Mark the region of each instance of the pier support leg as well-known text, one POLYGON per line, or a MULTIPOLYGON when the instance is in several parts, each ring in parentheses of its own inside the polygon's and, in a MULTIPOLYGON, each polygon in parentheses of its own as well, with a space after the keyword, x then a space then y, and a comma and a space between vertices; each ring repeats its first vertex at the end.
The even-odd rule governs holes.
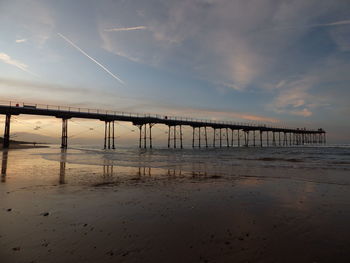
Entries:
POLYGON ((222 130, 220 127, 219 134, 220 138, 219 142, 220 144, 220 148, 222 148, 222 130))
POLYGON ((68 136, 68 119, 64 119, 66 118, 62 119, 62 131, 61 144, 61 148, 65 149, 67 148, 68 140, 67 142, 68 136))
POLYGON ((286 132, 284 132, 283 135, 283 146, 287 146, 287 141, 286 132))
POLYGON ((115 123, 113 120, 112 125, 112 149, 115 149, 115 123))
POLYGON ((183 148, 183 138, 182 129, 182 125, 180 125, 180 146, 182 150, 183 148))
POLYGON ((112 148, 111 147, 111 123, 109 120, 108 125, 108 149, 112 148))
POLYGON ((152 143, 152 128, 154 124, 149 123, 149 146, 151 150, 153 146, 152 143))
POLYGON ((256 134, 254 129, 253 134, 253 147, 256 147, 256 134))
POLYGON ((249 141, 248 143, 249 138, 248 140, 249 132, 250 131, 244 131, 244 138, 245 142, 244 146, 247 147, 248 147, 249 141))
POLYGON ((105 121, 105 125, 104 140, 104 149, 108 148, 107 147, 107 121, 105 121))
POLYGON ((240 131, 238 128, 237 132, 237 136, 238 142, 237 140, 238 146, 239 148, 240 146, 240 131))
POLYGON ((227 145, 225 146, 229 147, 230 146, 229 143, 228 128, 226 128, 226 143, 227 145))
POLYGON ((249 130, 245 132, 247 136, 246 137, 246 147, 249 147, 249 139, 250 131, 249 130))
POLYGON ((278 136, 279 146, 281 146, 281 136, 280 135, 281 133, 279 131, 278 136))
POLYGON ((4 149, 8 149, 10 145, 10 122, 11 116, 10 114, 6 114, 5 125, 4 136, 3 147, 4 149))
POLYGON ((267 146, 269 146, 269 131, 266 131, 267 135, 267 146))
POLYGON ((302 140, 301 143, 303 146, 305 143, 305 134, 304 133, 300 134, 302 135, 301 140, 302 140))
POLYGON ((217 129, 213 128, 214 132, 213 133, 213 148, 215 148, 216 136, 216 130, 217 129))
POLYGON ((193 128, 192 136, 193 134, 192 139, 192 148, 194 148, 195 132, 195 127, 191 127, 193 128))
POLYGON ((142 142, 142 129, 143 125, 138 125, 139 131, 139 148, 141 148, 142 144, 141 146, 142 142))
POLYGON ((199 138, 198 139, 198 144, 200 149, 201 147, 201 127, 199 127, 198 130, 198 136, 199 138))
POLYGON ((144 131, 144 147, 146 150, 147 146, 147 124, 145 124, 144 131))
POLYGON ((168 126, 168 148, 170 148, 170 139, 171 133, 170 135, 171 131, 171 126, 168 126))
POLYGON ((273 130, 273 146, 276 146, 275 133, 273 130))
POLYGON ((234 145, 234 131, 235 130, 231 129, 231 147, 235 146, 234 145))
POLYGON ((263 147, 263 141, 262 137, 263 131, 260 130, 260 147, 263 147))
POLYGON ((207 127, 204 127, 205 134, 205 138, 206 148, 208 148, 208 144, 207 135, 207 127))
POLYGON ((176 126, 177 125, 173 126, 173 138, 174 142, 173 143, 175 149, 176 147, 176 126))

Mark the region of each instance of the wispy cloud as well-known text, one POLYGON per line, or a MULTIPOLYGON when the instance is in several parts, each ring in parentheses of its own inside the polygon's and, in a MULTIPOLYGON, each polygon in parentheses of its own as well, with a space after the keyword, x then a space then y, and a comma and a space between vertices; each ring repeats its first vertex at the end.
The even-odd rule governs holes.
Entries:
POLYGON ((209 118, 215 120, 223 120, 223 119, 232 121, 239 120, 259 122, 279 123, 278 119, 268 117, 249 113, 245 113, 229 111, 217 110, 208 109, 188 108, 169 108, 168 110, 168 114, 171 115, 175 115, 173 116, 179 115, 186 116, 190 111, 191 115, 189 116, 195 116, 198 118, 208 119, 209 118))
POLYGON ((26 72, 35 76, 39 76, 38 75, 34 73, 29 70, 28 69, 28 65, 20 61, 16 60, 12 58, 8 55, 4 53, 0 53, 0 60, 7 64, 14 66, 20 69, 25 72, 26 72))
POLYGON ((41 92, 45 91, 52 92, 56 92, 60 93, 65 92, 73 93, 86 94, 91 92, 91 90, 84 88, 73 87, 65 86, 57 84, 47 83, 32 81, 22 80, 18 79, 2 78, 0 76, 0 88, 3 87, 10 88, 14 88, 17 90, 27 90, 29 89, 33 91, 37 91, 41 92))
POLYGON ((119 77, 114 74, 108 69, 103 65, 95 59, 93 58, 84 51, 69 39, 63 35, 59 33, 56 34, 59 36, 75 48, 81 53, 91 60, 96 64, 110 75, 117 80, 122 84, 125 84, 119 77))
POLYGON ((305 108, 301 110, 298 110, 290 111, 290 114, 299 116, 308 117, 312 115, 313 114, 309 109, 305 108))
POLYGON ((17 43, 23 43, 27 41, 27 39, 25 38, 21 39, 18 39, 14 41, 17 43))
POLYGON ((109 32, 113 32, 128 31, 140 30, 144 30, 148 28, 145 26, 137 26, 135 27, 129 27, 113 28, 106 29, 103 31, 109 32))

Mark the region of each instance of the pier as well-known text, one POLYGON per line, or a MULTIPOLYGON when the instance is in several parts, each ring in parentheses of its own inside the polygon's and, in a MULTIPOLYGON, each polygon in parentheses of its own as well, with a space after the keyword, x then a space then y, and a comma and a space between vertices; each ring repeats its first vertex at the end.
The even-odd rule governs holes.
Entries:
POLYGON ((0 104, 0 114, 6 115, 5 122, 3 148, 9 148, 10 144, 10 134, 11 116, 16 115, 29 115, 50 116, 62 119, 62 124, 61 147, 64 149, 68 147, 68 120, 73 118, 92 119, 105 122, 103 149, 115 149, 115 122, 130 122, 139 129, 139 148, 152 148, 152 127, 155 125, 164 125, 168 127, 168 139, 167 144, 168 148, 183 148, 183 127, 187 126, 192 128, 192 148, 225 147, 261 147, 265 146, 270 147, 282 147, 313 144, 326 144, 326 132, 321 128, 315 129, 278 127, 262 124, 241 123, 225 121, 203 120, 191 118, 178 117, 148 114, 130 113, 117 111, 48 105, 9 102, 0 104), (213 136, 209 139, 208 132, 209 128, 212 132, 213 136))

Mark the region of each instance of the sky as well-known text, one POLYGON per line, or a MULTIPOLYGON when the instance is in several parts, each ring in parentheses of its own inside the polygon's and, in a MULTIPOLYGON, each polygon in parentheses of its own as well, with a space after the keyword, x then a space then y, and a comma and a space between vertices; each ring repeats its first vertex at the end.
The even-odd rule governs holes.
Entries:
MULTIPOLYGON (((242 122, 258 122, 277 126, 323 128, 327 131, 329 141, 336 143, 350 143, 350 1, 340 0, 251 0, 185 0, 171 1, 163 0, 135 1, 109 0, 92 1, 86 0, 0 0, 0 102, 14 101, 129 111, 242 122)), ((45 123, 55 123, 46 128, 46 135, 59 134, 60 120, 29 116, 18 116, 12 128, 14 132, 43 133, 45 123)), ((80 120, 87 127, 101 125, 92 122, 80 120)), ((131 124, 125 124, 125 135, 134 129, 131 124)), ((84 132, 77 124, 71 131, 75 133, 84 132)))

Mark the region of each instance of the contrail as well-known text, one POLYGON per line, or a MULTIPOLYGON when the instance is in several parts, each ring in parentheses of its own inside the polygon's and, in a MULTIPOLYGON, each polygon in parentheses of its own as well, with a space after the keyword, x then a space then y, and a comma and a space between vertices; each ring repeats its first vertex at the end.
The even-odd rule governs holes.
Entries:
POLYGON ((84 51, 75 44, 73 42, 63 35, 59 33, 57 33, 57 35, 64 39, 67 42, 75 48, 84 55, 94 62, 110 75, 117 80, 122 84, 125 84, 121 79, 114 74, 104 66, 96 60, 90 56, 84 51))
POLYGON ((147 27, 145 26, 135 26, 137 27, 132 27, 116 28, 112 28, 106 29, 103 31, 110 32, 117 31, 115 32, 122 31, 126 31, 141 30, 147 29, 147 27))
MULTIPOLYGON (((350 25, 350 20, 340 20, 342 21, 338 21, 327 23, 313 24, 307 25, 289 26, 281 27, 277 27, 271 29, 273 30, 283 30, 303 28, 311 28, 322 27, 326 27, 341 26, 350 25)), ((271 30, 270 28, 269 30, 271 30)))

